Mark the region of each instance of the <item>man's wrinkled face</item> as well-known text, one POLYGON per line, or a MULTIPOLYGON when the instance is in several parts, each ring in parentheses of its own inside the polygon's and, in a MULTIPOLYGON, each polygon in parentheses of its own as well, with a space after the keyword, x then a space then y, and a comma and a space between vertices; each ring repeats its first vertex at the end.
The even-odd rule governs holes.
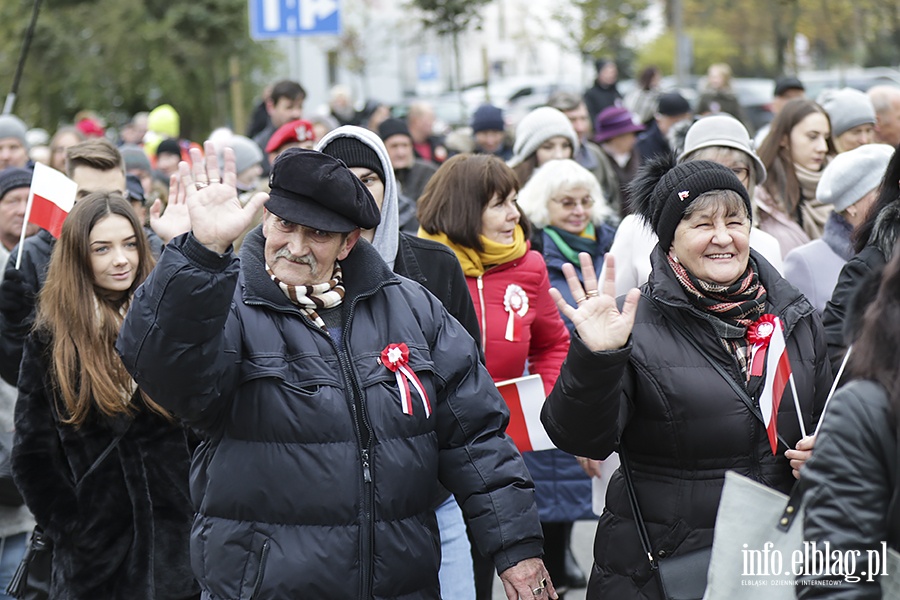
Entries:
POLYGON ((263 223, 263 234, 266 239, 264 252, 266 263, 278 279, 288 285, 301 286, 309 286, 327 282, 331 278, 335 262, 346 258, 360 236, 359 228, 348 234, 319 230, 288 221, 270 212, 266 211, 263 223))

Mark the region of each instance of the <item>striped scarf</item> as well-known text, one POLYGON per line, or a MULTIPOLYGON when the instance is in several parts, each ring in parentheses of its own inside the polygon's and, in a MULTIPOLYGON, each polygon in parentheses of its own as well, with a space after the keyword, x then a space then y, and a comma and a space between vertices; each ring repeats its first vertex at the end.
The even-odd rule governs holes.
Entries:
POLYGON ((728 286, 702 281, 689 272, 670 255, 667 255, 668 262, 681 286, 685 291, 690 302, 699 309, 715 317, 713 324, 726 349, 734 355, 745 377, 748 377, 746 329, 754 323, 764 312, 767 299, 766 289, 759 280, 755 261, 750 257, 746 272, 735 282, 728 286))
POLYGON ((334 268, 330 281, 310 286, 298 286, 286 284, 277 278, 270 267, 266 264, 266 270, 271 278, 285 294, 291 302, 299 306, 302 312, 308 316, 318 327, 327 332, 327 326, 316 310, 333 308, 340 305, 345 295, 345 291, 342 281, 342 271, 339 263, 335 262, 334 268))

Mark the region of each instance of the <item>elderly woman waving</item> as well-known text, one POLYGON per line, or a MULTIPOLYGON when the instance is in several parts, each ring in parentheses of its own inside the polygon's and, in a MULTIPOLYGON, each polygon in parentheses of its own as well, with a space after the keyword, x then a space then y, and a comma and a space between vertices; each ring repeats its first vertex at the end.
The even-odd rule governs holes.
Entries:
MULTIPOLYGON (((746 189, 729 168, 702 159, 674 166, 659 161, 645 168, 633 189, 638 208, 658 236, 649 282, 616 301, 614 263, 608 258, 606 277, 600 290, 590 257, 580 254, 583 286, 571 265, 563 268, 577 308, 568 305, 557 290, 551 290, 560 310, 575 324, 576 332, 558 380, 543 409, 542 420, 552 440, 562 450, 599 460, 618 450, 628 467, 617 471, 609 484, 605 511, 599 522, 588 598, 663 598, 661 583, 647 556, 657 563, 700 554, 711 545, 716 514, 726 470, 732 470, 785 493, 789 491, 814 442, 804 434, 814 428, 832 380, 821 325, 812 306, 748 245, 752 209, 746 189), (767 379, 765 334, 773 331, 780 319, 798 400, 788 391, 774 401, 767 379), (765 422, 775 412, 771 440, 765 422)), ((705 568, 701 563, 696 575, 704 582, 705 568)))

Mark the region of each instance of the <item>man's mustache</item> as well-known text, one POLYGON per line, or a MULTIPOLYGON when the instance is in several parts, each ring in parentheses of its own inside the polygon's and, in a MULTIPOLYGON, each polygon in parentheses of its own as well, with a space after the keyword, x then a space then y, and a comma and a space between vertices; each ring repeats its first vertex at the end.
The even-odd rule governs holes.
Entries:
POLYGON ((275 258, 283 258, 293 263, 307 265, 314 276, 317 274, 318 268, 318 264, 315 256, 311 253, 301 256, 294 255, 285 247, 276 251, 275 258))

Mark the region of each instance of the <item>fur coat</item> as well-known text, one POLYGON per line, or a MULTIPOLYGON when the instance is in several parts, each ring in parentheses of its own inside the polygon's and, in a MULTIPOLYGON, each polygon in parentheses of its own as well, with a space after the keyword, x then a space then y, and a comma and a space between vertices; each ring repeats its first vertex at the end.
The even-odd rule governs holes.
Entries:
POLYGON ((131 417, 105 418, 95 413, 79 428, 60 422, 56 408, 59 404, 48 378, 51 342, 46 334, 32 333, 26 341, 19 381, 19 396, 15 413, 15 437, 12 459, 14 476, 27 505, 53 543, 51 599, 58 600, 103 599, 154 600, 174 600, 197 597, 199 589, 190 570, 189 537, 193 514, 188 491, 190 458, 184 427, 149 410, 137 392, 130 401, 138 408, 131 417), (92 471, 91 467, 124 429, 126 434, 92 471))

